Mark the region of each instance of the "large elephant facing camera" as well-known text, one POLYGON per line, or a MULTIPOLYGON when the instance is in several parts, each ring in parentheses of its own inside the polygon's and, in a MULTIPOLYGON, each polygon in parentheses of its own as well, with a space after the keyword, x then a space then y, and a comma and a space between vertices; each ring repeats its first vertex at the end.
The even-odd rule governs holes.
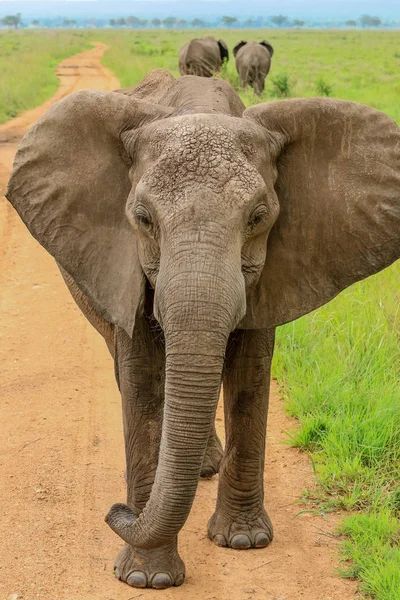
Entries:
POLYGON ((148 74, 140 86, 117 92, 80 91, 54 104, 23 138, 6 194, 31 232, 58 262, 73 296, 93 325, 103 334, 114 358, 116 376, 122 398, 127 471, 127 502, 113 505, 105 520, 126 544, 116 559, 116 576, 135 587, 165 588, 183 583, 186 568, 178 552, 178 534, 189 515, 202 469, 217 471, 221 452, 213 425, 222 380, 225 410, 226 446, 219 470, 219 488, 216 509, 208 524, 208 537, 219 546, 241 549, 266 547, 272 540, 272 527, 263 502, 263 470, 270 373, 275 328, 326 303, 346 287, 390 265, 400 256, 400 129, 387 115, 366 106, 327 98, 293 99, 261 104, 246 110, 233 88, 225 81, 187 76, 175 80, 167 71, 157 70, 148 74))
POLYGON ((193 39, 182 47, 179 56, 179 71, 181 75, 193 75, 205 77, 211 77, 221 69, 223 62, 229 60, 229 52, 226 43, 221 39, 217 41, 212 35, 201 39, 193 39))
POLYGON ((260 95, 264 91, 265 83, 265 79, 269 72, 272 58, 274 51, 270 43, 264 40, 260 42, 256 42, 252 41, 248 42, 242 40, 234 47, 233 52, 235 59, 236 68, 239 75, 240 86, 245 88, 248 84, 253 88, 256 95, 260 95))

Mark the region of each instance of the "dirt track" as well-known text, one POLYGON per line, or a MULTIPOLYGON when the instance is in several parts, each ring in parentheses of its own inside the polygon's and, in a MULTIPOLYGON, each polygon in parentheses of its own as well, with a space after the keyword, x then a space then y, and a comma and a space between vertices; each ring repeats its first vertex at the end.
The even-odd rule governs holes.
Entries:
MULTIPOLYGON (((305 507, 295 504, 302 490, 313 485, 312 471, 307 457, 281 444, 284 433, 294 425, 284 416, 280 399, 273 392, 268 431, 268 447, 265 485, 267 507, 274 523, 275 539, 269 548, 243 552, 217 548, 206 538, 206 524, 215 504, 218 479, 200 482, 194 507, 180 538, 180 549, 187 568, 187 580, 184 586, 161 592, 132 589, 116 580, 112 573, 113 561, 122 543, 104 522, 104 516, 112 503, 125 500, 123 472, 124 464, 120 403, 110 358, 103 341, 82 316, 66 290, 54 262, 29 234, 12 208, 2 197, 0 208, 1 345, 2 387, 0 409, 0 600, 17 593, 25 600, 127 600, 151 598, 207 600, 348 600, 355 597, 355 584, 335 577, 337 543, 329 534, 334 526, 334 520, 308 514, 294 516, 305 507)), ((66 60, 59 65, 60 88, 56 95, 42 106, 0 127, 0 197, 4 192, 18 142, 26 128, 46 110, 54 100, 82 88, 111 90, 119 86, 118 80, 99 63, 106 46, 97 43, 96 48, 66 60)), ((218 411, 218 427, 222 436, 222 411, 218 411)))

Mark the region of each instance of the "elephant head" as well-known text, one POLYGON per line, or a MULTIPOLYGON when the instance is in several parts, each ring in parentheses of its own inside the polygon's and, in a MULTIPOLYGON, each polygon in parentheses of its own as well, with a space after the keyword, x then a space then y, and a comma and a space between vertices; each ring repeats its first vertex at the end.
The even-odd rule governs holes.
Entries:
MULTIPOLYGON (((18 152, 6 195, 33 234, 94 303, 99 313, 131 335, 137 314, 143 310, 146 278, 154 289, 154 313, 164 331, 166 350, 165 407, 159 465, 149 502, 138 518, 127 505, 114 505, 108 516, 109 525, 127 542, 138 547, 153 547, 175 536, 185 521, 192 504, 210 429, 214 418, 228 336, 236 328, 271 328, 297 318, 326 302, 350 284, 384 268, 400 256, 399 150, 400 134, 397 125, 384 114, 362 105, 330 99, 298 99, 262 104, 246 110, 241 117, 223 114, 179 114, 179 106, 159 106, 124 94, 81 91, 55 104, 26 135, 18 152)), ((183 86, 194 86, 195 77, 179 79, 183 86)))
MULTIPOLYGON (((264 40, 260 42, 259 43, 259 44, 267 49, 271 57, 271 59, 274 53, 274 50, 272 46, 268 41, 264 40)), ((236 44, 233 50, 233 54, 235 58, 238 52, 238 51, 248 43, 247 41, 242 40, 236 44)))

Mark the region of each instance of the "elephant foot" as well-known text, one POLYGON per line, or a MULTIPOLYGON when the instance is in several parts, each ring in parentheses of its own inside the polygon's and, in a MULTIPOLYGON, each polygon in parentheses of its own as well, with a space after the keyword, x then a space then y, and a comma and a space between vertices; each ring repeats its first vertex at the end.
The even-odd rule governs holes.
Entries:
POLYGON ((146 550, 133 548, 127 543, 117 556, 114 567, 114 571, 117 578, 136 588, 143 588, 164 589, 174 586, 180 586, 183 582, 185 578, 185 566, 179 555, 176 546, 176 542, 172 545, 146 550))
POLYGON ((218 546, 244 550, 252 548, 263 548, 269 545, 273 538, 273 531, 272 524, 265 510, 263 509, 256 514, 252 513, 241 513, 237 514, 233 517, 229 517, 228 513, 223 513, 217 510, 208 522, 208 537, 218 546))
POLYGON ((223 456, 223 449, 222 444, 216 433, 213 433, 210 437, 204 458, 203 463, 201 470, 201 478, 210 478, 217 473, 218 473, 220 464, 223 456))

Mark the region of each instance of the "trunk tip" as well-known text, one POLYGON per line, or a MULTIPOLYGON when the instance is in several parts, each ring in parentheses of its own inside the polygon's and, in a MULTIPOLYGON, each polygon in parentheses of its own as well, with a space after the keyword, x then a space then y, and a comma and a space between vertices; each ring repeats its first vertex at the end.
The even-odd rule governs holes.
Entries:
POLYGON ((128 533, 133 526, 136 520, 135 514, 131 508, 125 504, 121 503, 115 503, 110 509, 105 518, 105 522, 109 525, 111 529, 125 541, 129 543, 127 539, 129 537, 128 533))

